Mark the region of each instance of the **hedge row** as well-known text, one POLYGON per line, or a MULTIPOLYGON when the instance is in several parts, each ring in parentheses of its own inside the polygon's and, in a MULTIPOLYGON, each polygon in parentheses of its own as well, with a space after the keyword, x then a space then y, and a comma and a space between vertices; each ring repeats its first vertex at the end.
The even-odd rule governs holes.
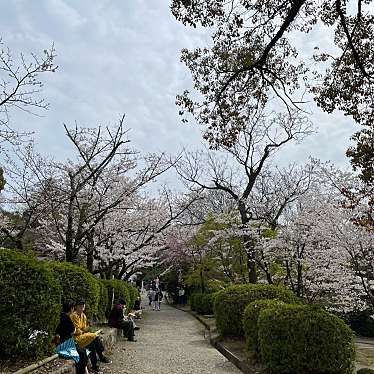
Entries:
POLYGON ((230 286, 225 289, 218 292, 215 298, 214 305, 214 312, 218 331, 224 336, 235 336, 244 337, 244 332, 242 322, 245 307, 251 302, 264 299, 277 299, 286 303, 295 303, 299 302, 298 298, 289 290, 282 287, 271 285, 246 284, 242 285, 230 286))
POLYGON ((213 307, 215 296, 218 294, 216 293, 205 294, 201 293, 195 293, 190 296, 190 304, 191 310, 196 311, 196 312, 201 314, 208 315, 213 314, 213 307))
POLYGON ((127 308, 131 310, 134 306, 135 301, 139 294, 138 290, 134 287, 125 282, 120 280, 114 279, 112 280, 102 280, 100 281, 106 289, 106 296, 108 300, 105 312, 105 315, 108 316, 112 306, 112 302, 113 302, 121 298, 125 299, 127 308))
POLYGON ((245 336, 247 349, 251 357, 261 361, 266 367, 269 373, 290 374, 310 373, 317 374, 349 374, 353 373, 355 355, 354 333, 340 318, 315 306, 305 305, 289 291, 283 288, 270 285, 241 285, 229 287, 217 293, 214 303, 214 309, 217 327, 221 335, 238 336, 245 336))
POLYGON ((36 358, 50 352, 52 348, 51 339, 59 320, 62 301, 70 299, 74 301, 81 299, 86 301, 86 315, 92 319, 95 315, 98 320, 103 321, 111 308, 113 291, 115 301, 120 297, 125 298, 129 307, 133 306, 138 293, 137 289, 120 280, 105 281, 96 279, 87 269, 73 264, 60 262, 41 262, 33 258, 8 249, 0 249, 0 339, 1 343, 0 352, 0 358, 11 359, 22 357, 36 358))

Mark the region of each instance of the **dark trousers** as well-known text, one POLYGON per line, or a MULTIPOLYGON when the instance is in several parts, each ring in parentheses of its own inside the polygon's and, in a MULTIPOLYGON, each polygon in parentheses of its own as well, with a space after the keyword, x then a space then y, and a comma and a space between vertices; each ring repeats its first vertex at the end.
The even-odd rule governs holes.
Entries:
POLYGON ((86 352, 86 348, 80 348, 78 345, 77 347, 77 351, 79 354, 80 359, 78 363, 76 363, 76 370, 77 374, 85 374, 85 369, 87 365, 88 361, 87 353, 86 352))
POLYGON ((116 328, 124 330, 123 331, 123 336, 129 339, 132 339, 134 336, 134 326, 132 322, 133 321, 128 321, 122 320, 124 321, 119 321, 116 327, 116 328))
POLYGON ((85 347, 86 348, 90 351, 89 357, 90 357, 91 364, 93 368, 97 368, 97 360, 98 362, 97 356, 98 356, 100 360, 103 356, 104 347, 99 337, 96 337, 95 340, 85 347))

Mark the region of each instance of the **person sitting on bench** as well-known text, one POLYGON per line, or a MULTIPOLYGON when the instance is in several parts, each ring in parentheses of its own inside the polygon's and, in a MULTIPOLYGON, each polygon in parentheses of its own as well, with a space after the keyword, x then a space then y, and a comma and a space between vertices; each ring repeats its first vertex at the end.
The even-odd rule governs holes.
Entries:
POLYGON ((90 332, 90 327, 88 323, 87 318, 84 312, 85 308, 85 300, 80 300, 76 303, 75 312, 72 314, 71 319, 75 327, 75 331, 74 334, 75 340, 81 348, 87 348, 91 352, 89 356, 92 365, 92 369, 95 373, 99 371, 97 356, 99 357, 100 362, 105 363, 112 363, 108 358, 103 355, 104 347, 99 337, 100 332, 101 330, 94 332, 90 332))
POLYGON ((128 341, 135 342, 134 326, 132 321, 124 317, 124 309, 126 304, 125 300, 120 298, 117 304, 114 305, 109 315, 108 322, 108 326, 123 330, 123 337, 127 337, 128 341))

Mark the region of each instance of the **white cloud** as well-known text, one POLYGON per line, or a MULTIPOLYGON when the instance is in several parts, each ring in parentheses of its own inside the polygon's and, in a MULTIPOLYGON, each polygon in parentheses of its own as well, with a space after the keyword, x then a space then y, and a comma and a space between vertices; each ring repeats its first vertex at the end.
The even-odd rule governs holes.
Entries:
MULTIPOLYGON (((201 138, 198 126, 181 125, 174 102, 175 95, 191 85, 189 74, 186 69, 179 61, 180 50, 185 47, 206 46, 209 42, 209 35, 203 30, 186 28, 175 20, 170 13, 168 1, 135 0, 131 1, 113 0, 45 0, 37 2, 24 0, 1 3, 0 19, 4 40, 11 48, 21 52, 41 51, 55 42, 58 56, 57 62, 60 67, 57 72, 46 77, 45 95, 51 104, 51 108, 43 118, 33 117, 20 113, 13 116, 13 127, 33 129, 40 149, 58 157, 66 157, 71 150, 64 139, 62 123, 73 124, 75 120, 85 126, 114 123, 124 111, 128 125, 132 130, 130 134, 134 146, 143 150, 176 152, 182 144, 191 147, 198 146, 201 138)), ((280 158, 282 163, 311 155, 343 164, 347 162, 344 154, 350 135, 356 130, 349 119, 341 116, 321 114, 317 108, 314 117, 321 132, 311 137, 302 145, 293 147, 280 158)))

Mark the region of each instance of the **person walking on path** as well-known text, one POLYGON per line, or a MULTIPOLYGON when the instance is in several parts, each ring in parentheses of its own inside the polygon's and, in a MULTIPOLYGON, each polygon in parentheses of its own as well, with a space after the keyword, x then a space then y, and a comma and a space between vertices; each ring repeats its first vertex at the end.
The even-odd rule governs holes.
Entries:
POLYGON ((155 290, 154 301, 154 306, 153 310, 159 311, 160 309, 160 304, 162 300, 163 296, 163 294, 160 288, 156 288, 155 290))
POLYGON ((117 304, 114 305, 109 315, 108 322, 108 326, 123 330, 123 336, 127 338, 128 341, 135 342, 134 325, 133 321, 129 320, 130 319, 125 319, 124 312, 125 305, 126 303, 124 299, 119 299, 117 304))
POLYGON ((153 304, 153 310, 154 308, 155 292, 155 286, 153 285, 152 284, 148 292, 149 304, 149 306, 152 306, 153 304))

